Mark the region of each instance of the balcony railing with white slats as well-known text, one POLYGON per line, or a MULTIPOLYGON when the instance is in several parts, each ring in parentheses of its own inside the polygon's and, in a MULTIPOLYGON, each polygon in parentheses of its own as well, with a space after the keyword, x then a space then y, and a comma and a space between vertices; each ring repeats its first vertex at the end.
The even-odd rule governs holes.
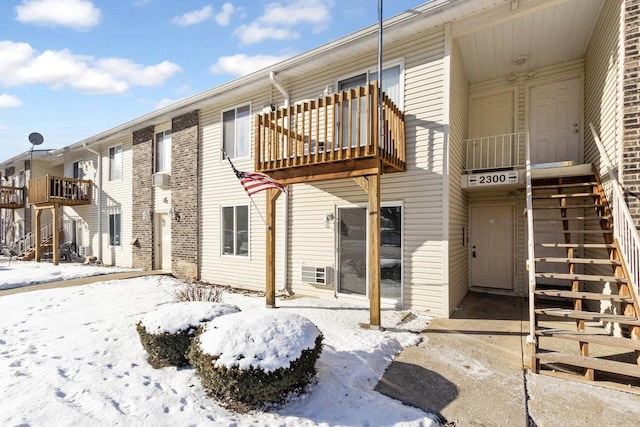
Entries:
POLYGON ((527 132, 516 132, 507 134, 497 135, 468 139, 464 141, 466 149, 466 158, 465 169, 467 172, 523 168, 525 165, 525 147, 527 132))

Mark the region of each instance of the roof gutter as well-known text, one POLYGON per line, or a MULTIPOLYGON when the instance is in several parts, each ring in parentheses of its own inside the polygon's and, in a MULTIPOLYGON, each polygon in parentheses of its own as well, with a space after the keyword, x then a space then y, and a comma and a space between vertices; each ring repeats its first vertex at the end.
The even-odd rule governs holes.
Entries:
POLYGON ((102 220, 101 216, 102 208, 102 199, 101 195, 102 181, 102 157, 99 151, 94 150, 88 147, 88 143, 83 143, 83 148, 97 156, 97 179, 98 183, 95 187, 97 188, 96 198, 97 202, 97 229, 96 229, 98 240, 98 260, 102 260, 102 220))

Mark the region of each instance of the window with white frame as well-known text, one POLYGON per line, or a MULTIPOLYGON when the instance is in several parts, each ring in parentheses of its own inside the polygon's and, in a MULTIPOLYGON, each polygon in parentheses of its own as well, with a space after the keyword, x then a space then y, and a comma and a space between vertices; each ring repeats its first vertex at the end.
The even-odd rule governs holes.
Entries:
MULTIPOLYGON (((343 103, 340 117, 336 122, 337 129, 342 139, 342 147, 345 148, 349 146, 349 139, 352 147, 366 144, 366 135, 367 131, 366 127, 367 119, 366 98, 360 98, 360 135, 358 135, 357 125, 358 119, 358 107, 356 103, 347 104, 343 103), (349 127, 349 121, 351 121, 351 127, 349 127), (349 128, 351 128, 351 134, 349 134, 349 128)), ((402 108, 401 87, 401 81, 402 69, 401 64, 397 64, 383 68, 381 87, 383 92, 400 108, 402 108)), ((372 70, 344 79, 338 81, 338 90, 342 91, 362 86, 378 79, 378 75, 377 70, 372 70)))
POLYGON ((162 132, 156 133, 155 138, 155 173, 171 173, 171 151, 172 141, 171 130, 167 130, 162 132))
POLYGON ((241 205, 237 206, 227 206, 222 208, 222 230, 223 234, 222 241, 222 253, 225 255, 248 256, 249 252, 249 212, 248 205, 241 205))
POLYGON ((73 163, 73 169, 72 174, 73 172, 73 178, 82 179, 84 178, 84 173, 83 164, 81 161, 77 161, 73 163))
POLYGON ((113 213, 109 214, 109 244, 112 246, 121 246, 121 215, 118 211, 118 213, 113 213))
POLYGON ((226 154, 224 158, 228 157, 232 158, 245 157, 250 156, 251 127, 250 105, 245 105, 222 112, 223 129, 223 147, 226 154))
POLYGON ((110 148, 109 151, 109 156, 110 178, 111 181, 118 180, 122 180, 122 146, 118 145, 110 148))

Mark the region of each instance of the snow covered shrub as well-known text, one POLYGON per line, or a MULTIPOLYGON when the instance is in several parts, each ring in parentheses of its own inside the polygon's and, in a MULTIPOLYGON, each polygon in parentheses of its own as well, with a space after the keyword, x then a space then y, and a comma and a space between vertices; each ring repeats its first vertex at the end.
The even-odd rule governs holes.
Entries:
POLYGON ((321 352, 323 336, 316 326, 306 318, 292 313, 279 311, 261 311, 236 313, 214 319, 204 327, 204 331, 194 339, 188 353, 188 358, 208 393, 222 403, 233 409, 241 411, 263 408, 268 405, 281 403, 291 394, 304 392, 305 388, 315 377, 315 364, 321 352))
POLYGON ((148 355, 148 363, 156 369, 168 366, 182 366, 188 363, 186 353, 197 330, 208 321, 223 315, 240 311, 238 306, 212 302, 195 302, 191 301, 166 304, 147 314, 138 322, 136 327, 143 347, 148 355))
POLYGON ((197 301, 220 302, 225 291, 225 287, 214 285, 210 285, 192 282, 188 282, 176 290, 174 294, 175 300, 180 302, 189 301, 197 301))

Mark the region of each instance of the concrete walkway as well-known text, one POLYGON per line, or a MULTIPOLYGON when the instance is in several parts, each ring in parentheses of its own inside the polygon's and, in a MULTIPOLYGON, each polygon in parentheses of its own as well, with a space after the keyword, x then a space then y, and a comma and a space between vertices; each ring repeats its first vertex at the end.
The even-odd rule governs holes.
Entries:
POLYGON ((526 299, 475 293, 469 293, 452 319, 434 319, 423 334, 423 342, 418 346, 406 348, 390 366, 377 386, 376 390, 410 405, 438 414, 453 426, 637 426, 640 419, 640 399, 638 395, 544 375, 529 374, 524 368, 529 366, 528 350, 525 342, 528 331, 528 311, 526 299))
POLYGON ((155 275, 166 275, 171 273, 164 271, 155 270, 151 271, 130 271, 83 277, 58 281, 36 284, 12 289, 0 290, 0 297, 6 295, 48 289, 76 286, 106 281, 127 279, 144 276, 155 275))

